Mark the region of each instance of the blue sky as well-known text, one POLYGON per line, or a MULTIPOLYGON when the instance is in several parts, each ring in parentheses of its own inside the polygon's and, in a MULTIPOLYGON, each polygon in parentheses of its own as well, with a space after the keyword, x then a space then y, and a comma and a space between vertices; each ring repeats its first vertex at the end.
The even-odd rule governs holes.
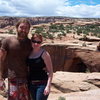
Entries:
POLYGON ((0 16, 18 16, 20 17, 24 16, 28 17, 45 16, 64 16, 69 17, 86 18, 100 18, 100 0, 0 0, 0 16))

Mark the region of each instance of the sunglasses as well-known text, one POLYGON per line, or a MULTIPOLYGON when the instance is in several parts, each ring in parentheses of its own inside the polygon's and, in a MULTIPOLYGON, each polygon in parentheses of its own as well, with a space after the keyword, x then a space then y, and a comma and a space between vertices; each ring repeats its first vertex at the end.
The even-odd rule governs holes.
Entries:
POLYGON ((32 40, 32 44, 33 43, 41 44, 43 42, 40 41, 32 40))

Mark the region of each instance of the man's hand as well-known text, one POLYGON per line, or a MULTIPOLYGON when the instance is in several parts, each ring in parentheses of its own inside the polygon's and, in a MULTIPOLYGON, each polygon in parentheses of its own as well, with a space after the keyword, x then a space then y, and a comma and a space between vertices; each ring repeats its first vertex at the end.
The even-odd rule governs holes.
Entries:
POLYGON ((5 90, 5 84, 3 79, 0 79, 0 90, 3 90, 1 91, 5 90))

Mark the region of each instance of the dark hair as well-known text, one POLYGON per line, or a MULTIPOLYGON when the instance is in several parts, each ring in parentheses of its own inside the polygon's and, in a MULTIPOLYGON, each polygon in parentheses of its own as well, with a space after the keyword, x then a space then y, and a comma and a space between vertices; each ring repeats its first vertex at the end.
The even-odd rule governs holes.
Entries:
POLYGON ((22 18, 17 22, 16 27, 17 29, 18 27, 21 23, 25 23, 28 24, 28 25, 30 29, 31 25, 29 21, 29 20, 26 19, 26 18, 22 18))
POLYGON ((33 40, 38 37, 41 41, 42 43, 43 39, 43 38, 41 34, 35 33, 36 34, 32 34, 31 40, 33 40))

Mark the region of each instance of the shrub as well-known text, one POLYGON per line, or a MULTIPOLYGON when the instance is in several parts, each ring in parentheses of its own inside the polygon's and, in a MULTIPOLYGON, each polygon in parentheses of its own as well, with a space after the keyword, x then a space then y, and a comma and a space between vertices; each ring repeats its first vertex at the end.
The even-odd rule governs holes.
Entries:
POLYGON ((8 32, 8 34, 17 34, 15 33, 14 33, 12 29, 9 29, 8 32))
POLYGON ((42 27, 38 27, 38 29, 37 27, 35 33, 42 33, 43 32, 43 28, 42 27))
POLYGON ((62 23, 59 27, 59 30, 64 30, 64 25, 62 23))
POLYGON ((48 34, 46 32, 42 32, 44 33, 41 33, 44 38, 48 38, 47 37, 48 34))
POLYGON ((82 45, 84 47, 86 47, 87 46, 85 41, 82 45))
POLYGON ((54 39, 54 38, 53 34, 48 34, 48 38, 50 39, 54 39))
POLYGON ((61 96, 57 99, 60 100, 66 100, 65 97, 61 97, 61 96))

